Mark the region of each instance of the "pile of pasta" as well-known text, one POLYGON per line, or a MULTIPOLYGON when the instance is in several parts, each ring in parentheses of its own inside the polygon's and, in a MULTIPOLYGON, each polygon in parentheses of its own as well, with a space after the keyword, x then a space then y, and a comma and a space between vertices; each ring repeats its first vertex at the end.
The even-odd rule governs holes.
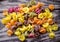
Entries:
POLYGON ((4 18, 2 18, 1 23, 2 21, 2 25, 3 23, 7 29, 8 28, 7 32, 8 36, 16 35, 19 39, 19 40, 23 41, 27 38, 36 38, 36 37, 41 35, 42 34, 49 33, 48 37, 49 35, 49 39, 50 37, 51 39, 55 38, 55 33, 54 32, 58 30, 58 26, 56 22, 54 20, 53 13, 52 13, 54 9, 54 5, 53 4, 49 4, 49 6, 44 8, 43 6, 45 6, 45 4, 41 2, 37 2, 36 4, 33 0, 33 2, 31 2, 27 4, 21 4, 15 7, 12 7, 7 10, 4 10, 3 12, 4 18))

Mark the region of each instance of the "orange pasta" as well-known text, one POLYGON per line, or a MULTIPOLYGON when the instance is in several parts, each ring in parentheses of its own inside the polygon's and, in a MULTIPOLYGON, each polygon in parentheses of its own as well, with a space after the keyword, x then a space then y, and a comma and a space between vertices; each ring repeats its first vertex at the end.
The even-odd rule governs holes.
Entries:
POLYGON ((14 25, 15 21, 13 20, 10 21, 11 25, 14 25))
POLYGON ((11 23, 7 23, 6 26, 8 29, 11 29, 11 23))
POLYGON ((14 33, 13 32, 12 30, 8 30, 7 32, 8 36, 10 36, 14 33))
POLYGON ((53 24, 53 20, 52 19, 48 19, 47 21, 49 24, 53 24))
POLYGON ((55 10, 53 9, 55 8, 53 4, 51 4, 47 7, 51 10, 55 10))
POLYGON ((41 33, 46 33, 46 29, 42 27, 39 29, 40 34, 41 33))
POLYGON ((38 17, 34 17, 34 21, 36 24, 38 20, 39 21, 40 20, 36 18, 38 17))
POLYGON ((43 21, 42 23, 42 20, 40 20, 36 22, 38 23, 36 24, 42 25, 43 21))
POLYGON ((8 10, 4 10, 3 13, 4 16, 8 15, 8 10))

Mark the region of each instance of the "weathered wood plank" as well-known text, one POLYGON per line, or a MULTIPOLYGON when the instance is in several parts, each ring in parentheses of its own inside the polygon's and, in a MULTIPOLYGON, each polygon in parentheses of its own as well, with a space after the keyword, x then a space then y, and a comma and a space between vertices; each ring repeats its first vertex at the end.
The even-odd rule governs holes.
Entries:
MULTIPOLYGON (((17 37, 15 36, 9 37, 8 38, 7 33, 4 33, 0 34, 1 35, 7 35, 2 38, 0 38, 0 41, 6 40, 10 40, 17 39, 17 37), (5 38, 4 39, 4 37, 5 37, 5 38)), ((42 39, 39 40, 46 40, 50 38, 46 35, 48 35, 49 34, 44 35, 47 37, 40 38, 42 39)), ((58 32, 59 34, 60 32, 60 31, 56 32, 55 31, 56 35, 57 38, 58 36, 59 38, 60 34, 57 35, 58 32)), ((29 39, 25 39, 27 40, 36 39, 34 38, 27 38, 29 39)))
MULTIPOLYGON (((4 11, 2 10, 9 9, 7 8, 18 6, 16 5, 12 6, 14 5, 5 5, 7 6, 0 7, 0 13, 4 11)), ((55 10, 60 10, 60 6, 59 5, 55 5, 55 10)), ((46 7, 48 7, 48 5, 43 6, 46 7)))

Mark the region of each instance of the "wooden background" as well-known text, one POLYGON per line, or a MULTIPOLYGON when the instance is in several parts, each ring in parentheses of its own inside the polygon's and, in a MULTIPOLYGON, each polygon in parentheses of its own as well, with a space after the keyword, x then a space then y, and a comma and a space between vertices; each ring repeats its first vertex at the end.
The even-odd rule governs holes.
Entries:
MULTIPOLYGON (((53 12, 54 16, 54 20, 58 23, 59 29, 59 30, 55 32, 56 34, 56 38, 52 39, 54 40, 49 39, 48 34, 48 33, 42 35, 38 38, 32 39, 34 38, 30 39, 31 38, 25 39, 27 40, 23 42, 60 42, 60 1, 59 3, 60 0, 54 0, 56 1, 52 0, 36 0, 36 2, 39 1, 44 2, 46 5, 47 8, 47 5, 52 4, 56 5, 55 6, 55 10, 53 12)), ((4 9, 8 9, 10 7, 17 6, 18 4, 25 3, 31 0, 6 0, 4 1, 0 1, 0 42, 20 42, 17 38, 16 36, 8 37, 6 31, 7 30, 3 24, 2 25, 1 20, 4 16, 3 17, 2 12, 4 9)))

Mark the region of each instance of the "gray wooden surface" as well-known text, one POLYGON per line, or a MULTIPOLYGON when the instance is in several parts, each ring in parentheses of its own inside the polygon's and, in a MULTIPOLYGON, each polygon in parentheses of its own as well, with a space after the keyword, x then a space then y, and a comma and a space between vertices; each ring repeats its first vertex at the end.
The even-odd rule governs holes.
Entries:
MULTIPOLYGON (((8 37, 6 31, 7 30, 3 24, 2 25, 1 20, 4 16, 3 17, 2 12, 4 9, 8 9, 10 7, 17 6, 19 4, 24 3, 30 1, 28 0, 9 0, 1 2, 0 3, 1 3, 0 6, 0 42, 20 42, 16 36, 8 37)), ((55 10, 53 12, 55 21, 58 23, 59 29, 59 30, 55 32, 56 34, 56 38, 52 40, 50 38, 49 40, 48 33, 42 35, 38 38, 32 39, 29 38, 25 40, 27 41, 24 42, 58 42, 56 41, 60 40, 60 3, 59 2, 55 2, 44 0, 37 0, 35 1, 40 1, 45 3, 47 8, 47 4, 48 5, 52 3, 55 4, 55 10)))

